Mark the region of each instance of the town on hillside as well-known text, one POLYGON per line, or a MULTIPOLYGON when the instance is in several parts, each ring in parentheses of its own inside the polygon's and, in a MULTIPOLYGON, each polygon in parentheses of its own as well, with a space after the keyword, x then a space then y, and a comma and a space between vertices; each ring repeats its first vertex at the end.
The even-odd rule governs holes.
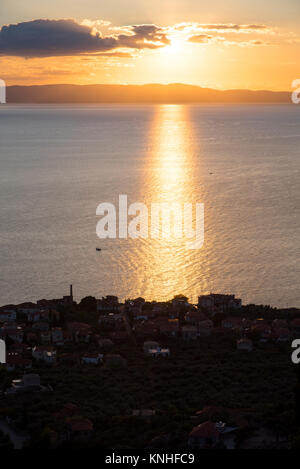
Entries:
POLYGON ((278 309, 260 305, 243 305, 241 300, 233 295, 212 293, 199 296, 197 304, 190 303, 188 298, 180 294, 167 301, 147 301, 143 298, 128 299, 121 303, 116 295, 99 298, 88 296, 75 303, 71 284, 69 294, 63 298, 0 306, 0 338, 5 344, 5 359, 0 367, 0 447, 70 447, 74 446, 112 448, 241 448, 298 447, 300 443, 300 374, 290 358, 292 340, 300 337, 300 309, 278 309))

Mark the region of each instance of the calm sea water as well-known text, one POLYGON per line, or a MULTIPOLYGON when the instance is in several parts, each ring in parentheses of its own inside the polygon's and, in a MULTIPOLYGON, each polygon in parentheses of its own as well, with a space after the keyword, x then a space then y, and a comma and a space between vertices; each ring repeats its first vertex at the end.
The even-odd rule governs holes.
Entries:
POLYGON ((1 259, 0 282, 0 304, 61 296, 68 293, 68 284, 73 283, 75 296, 117 294, 121 299, 140 296, 150 299, 168 299, 181 292, 194 301, 199 294, 210 292, 234 293, 246 302, 263 303, 281 307, 300 306, 299 280, 300 216, 299 174, 300 164, 300 108, 294 105, 124 106, 9 106, 0 106, 0 251, 1 259), (187 250, 185 240, 99 240, 96 235, 96 207, 101 202, 117 203, 119 194, 128 194, 128 202, 203 202, 205 206, 205 241, 201 250, 187 250), (96 245, 104 249, 96 254, 96 245))

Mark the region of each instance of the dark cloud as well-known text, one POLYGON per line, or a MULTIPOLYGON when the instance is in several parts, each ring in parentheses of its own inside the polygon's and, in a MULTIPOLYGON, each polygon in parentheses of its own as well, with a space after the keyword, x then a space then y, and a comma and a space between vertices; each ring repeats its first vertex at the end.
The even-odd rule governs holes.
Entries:
POLYGON ((130 26, 126 28, 126 33, 103 37, 99 32, 95 34, 90 26, 82 25, 71 19, 67 20, 47 20, 39 19, 36 20, 3 26, 0 32, 0 55, 5 56, 38 57, 65 56, 92 53, 99 53, 119 48, 146 49, 155 49, 164 46, 170 42, 162 29, 155 25, 144 25, 130 26))
POLYGON ((117 51, 115 52, 104 52, 84 54, 90 57, 107 57, 124 58, 132 58, 135 56, 129 52, 117 51))

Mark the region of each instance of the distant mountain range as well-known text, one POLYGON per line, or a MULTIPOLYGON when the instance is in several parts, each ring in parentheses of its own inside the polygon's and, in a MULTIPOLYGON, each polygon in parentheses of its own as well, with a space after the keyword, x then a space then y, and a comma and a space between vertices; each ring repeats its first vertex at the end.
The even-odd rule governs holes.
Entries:
POLYGON ((7 89, 7 102, 10 103, 158 103, 162 104, 181 103, 291 103, 291 92, 278 92, 261 90, 257 91, 247 90, 224 90, 224 91, 183 84, 170 84, 166 85, 160 84, 132 85, 108 85, 104 84, 96 85, 58 85, 22 86, 9 86, 7 89))

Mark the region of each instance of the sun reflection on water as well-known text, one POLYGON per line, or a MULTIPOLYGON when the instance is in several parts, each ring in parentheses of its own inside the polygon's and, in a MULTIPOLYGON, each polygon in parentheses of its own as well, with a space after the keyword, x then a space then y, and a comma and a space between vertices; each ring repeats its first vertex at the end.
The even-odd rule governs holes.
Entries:
MULTIPOLYGON (((195 214, 195 203, 201 203, 201 191, 196 182, 196 152, 200 149, 194 148, 193 130, 189 116, 188 107, 177 105, 165 105, 157 109, 149 135, 149 151, 147 156, 141 181, 144 201, 149 209, 152 203, 179 203, 182 208, 185 203, 193 203, 193 217, 195 214)), ((140 285, 140 292, 148 299, 157 299, 166 300, 179 293, 189 294, 193 288, 193 283, 198 282, 199 291, 208 291, 208 281, 207 260, 204 272, 195 272, 195 266, 201 264, 201 257, 205 256, 203 249, 197 250, 189 250, 186 245, 188 238, 184 237, 177 239, 172 235, 171 239, 160 238, 156 239, 149 238, 145 240, 133 240, 136 253, 135 268, 143 270, 143 285, 140 285)))

